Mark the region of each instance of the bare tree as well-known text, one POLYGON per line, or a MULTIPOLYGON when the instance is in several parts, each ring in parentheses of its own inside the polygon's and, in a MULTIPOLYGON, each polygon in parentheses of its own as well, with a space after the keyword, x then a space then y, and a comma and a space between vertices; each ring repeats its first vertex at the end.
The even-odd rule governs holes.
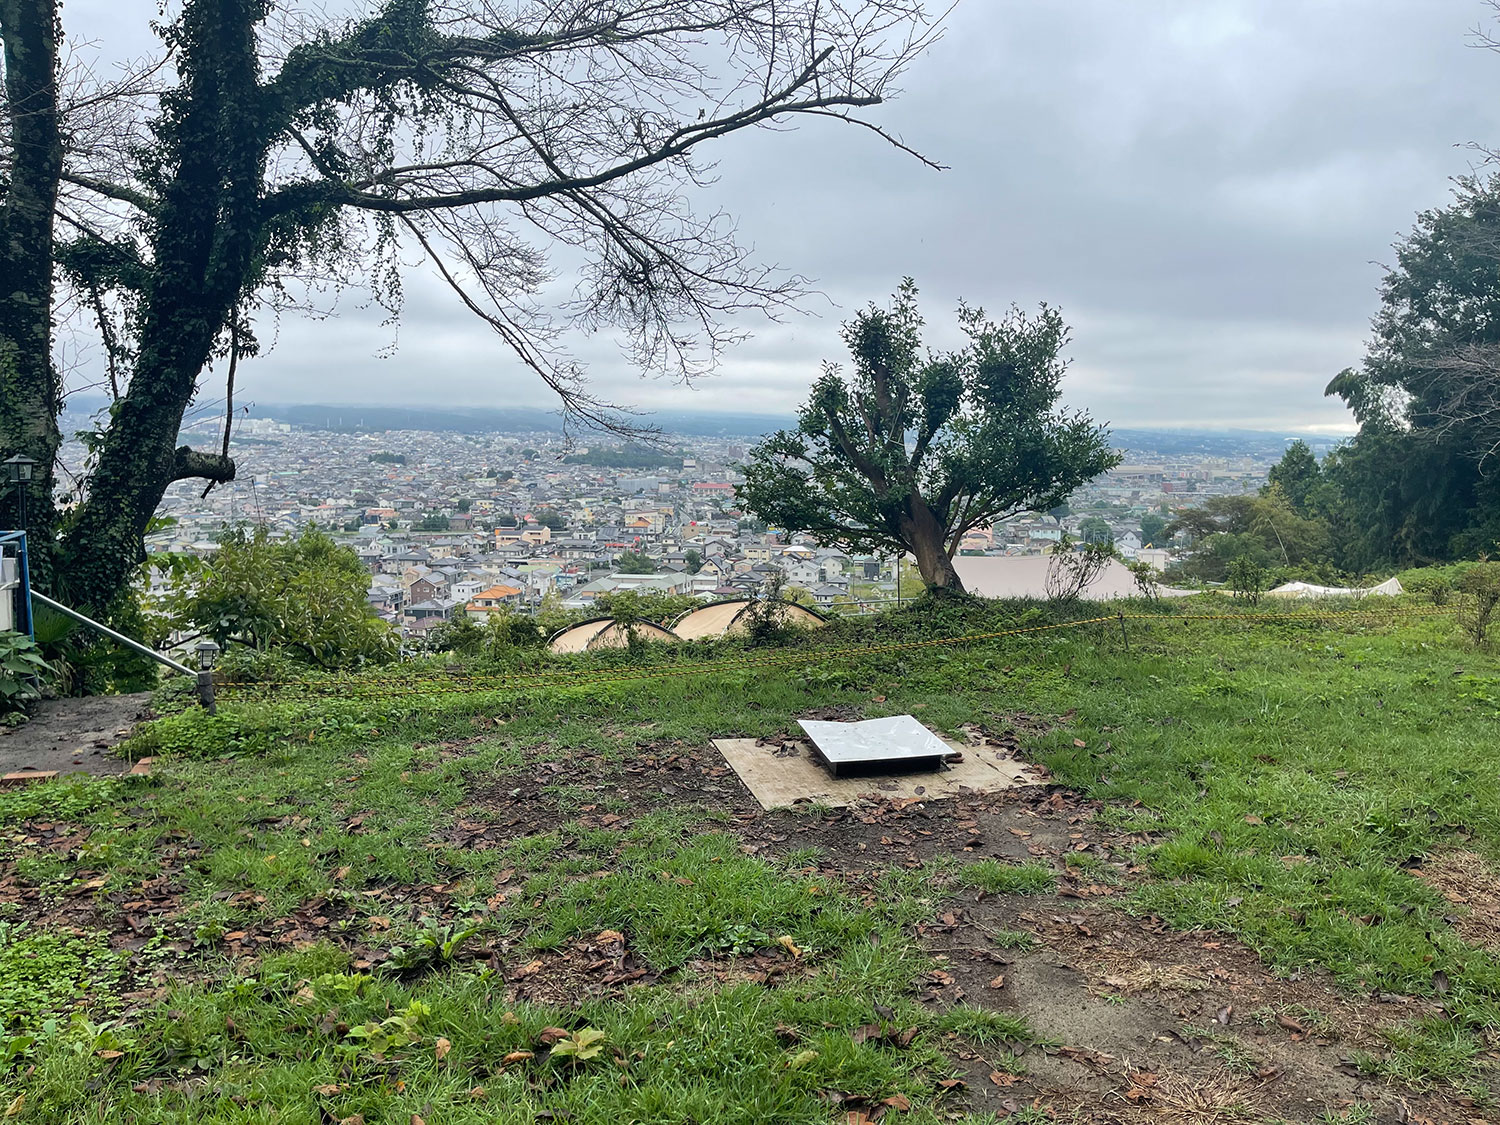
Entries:
MULTIPOLYGON (((393 311, 400 307, 400 254, 414 249, 577 418, 618 425, 561 343, 568 328, 620 330, 641 369, 688 379, 710 370, 735 335, 733 313, 782 309, 801 295, 804 283, 754 261, 724 214, 693 212, 687 197, 708 179, 703 146, 742 130, 819 116, 861 126, 911 152, 860 113, 888 98, 899 75, 936 33, 919 0, 382 0, 344 24, 306 7, 270 8, 263 0, 184 0, 179 18, 163 29, 163 54, 109 86, 80 73, 76 97, 58 94, 56 56, 10 57, 58 19, 56 0, 0 0, 0 29, 7 47, 4 223, 46 222, 56 195, 57 273, 68 291, 53 302, 50 267, 31 279, 8 313, 64 305, 98 332, 115 401, 57 556, 59 579, 82 604, 101 608, 121 589, 141 554, 141 536, 167 485, 179 479, 232 480, 228 443, 212 453, 176 445, 183 414, 216 357, 230 374, 259 347, 256 314, 300 305, 319 287, 361 279, 393 311), (578 279, 566 301, 545 303, 544 288, 562 273, 561 260, 578 279), (53 141, 37 147, 26 132, 52 121, 53 141)), ((0 317, 7 395, 0 403, 4 455, 23 449, 49 466, 39 499, 49 498, 56 445, 56 375, 31 327, 0 317), (39 421, 11 405, 47 387, 39 421)))

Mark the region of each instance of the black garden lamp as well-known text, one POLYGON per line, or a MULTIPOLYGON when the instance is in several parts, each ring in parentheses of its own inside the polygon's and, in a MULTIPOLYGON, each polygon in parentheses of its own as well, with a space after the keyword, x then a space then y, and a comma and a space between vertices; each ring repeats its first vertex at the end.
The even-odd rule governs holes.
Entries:
POLYGON ((27 495, 36 462, 23 454, 18 454, 4 461, 7 480, 16 487, 19 530, 26 531, 27 517, 27 495))

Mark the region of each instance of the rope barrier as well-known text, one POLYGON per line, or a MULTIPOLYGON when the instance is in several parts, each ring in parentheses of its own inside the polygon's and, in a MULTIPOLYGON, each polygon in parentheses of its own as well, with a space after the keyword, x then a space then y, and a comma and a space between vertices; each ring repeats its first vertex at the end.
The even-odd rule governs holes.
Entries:
POLYGON ((1126 621, 1172 622, 1237 620, 1255 622, 1286 621, 1321 621, 1352 618, 1440 617, 1451 610, 1434 606, 1398 609, 1191 614, 1117 613, 1056 623, 929 639, 810 650, 793 650, 675 666, 608 668, 585 673, 574 669, 552 669, 484 676, 467 671, 399 677, 368 676, 276 681, 224 681, 217 686, 224 691, 249 696, 278 693, 284 689, 295 689, 309 697, 337 696, 353 699, 374 699, 406 696, 485 693, 532 688, 594 686, 651 679, 662 679, 827 662, 842 659, 957 646, 1017 636, 1126 621))

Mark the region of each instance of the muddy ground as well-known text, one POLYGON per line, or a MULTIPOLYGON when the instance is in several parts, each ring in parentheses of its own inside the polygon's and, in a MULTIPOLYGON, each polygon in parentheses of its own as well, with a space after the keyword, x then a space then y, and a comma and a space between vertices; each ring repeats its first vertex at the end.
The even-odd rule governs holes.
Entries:
POLYGON ((130 766, 111 751, 150 713, 150 693, 40 700, 30 720, 16 727, 0 727, 0 775, 22 771, 56 771, 61 774, 80 772, 97 775, 120 774, 130 766))

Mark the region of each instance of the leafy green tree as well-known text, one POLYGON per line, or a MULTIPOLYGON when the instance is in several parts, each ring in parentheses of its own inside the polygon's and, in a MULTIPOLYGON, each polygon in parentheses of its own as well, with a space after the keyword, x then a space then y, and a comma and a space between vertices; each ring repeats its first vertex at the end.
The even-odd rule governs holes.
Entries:
POLYGON ((115 602, 143 558, 143 532, 169 484, 182 479, 229 482, 237 470, 228 445, 237 368, 259 350, 256 327, 301 304, 300 284, 365 284, 395 313, 402 262, 419 255, 572 414, 619 427, 627 424, 589 392, 578 365, 556 347, 561 318, 587 330, 617 329, 642 370, 689 376, 712 365, 733 333, 718 314, 725 306, 781 308, 799 297, 798 283, 758 266, 719 215, 694 216, 685 186, 701 182, 702 147, 745 128, 817 117, 875 126, 863 117, 928 40, 920 0, 621 0, 515 4, 489 0, 370 0, 353 19, 306 2, 187 0, 137 17, 162 40, 156 56, 123 77, 77 71, 82 86, 63 101, 58 45, 70 30, 61 0, 2 0, 0 18, 5 64, 0 137, 0 460, 25 452, 41 466, 30 492, 37 578, 94 612, 115 602), (74 314, 97 330, 112 397, 64 528, 53 502, 62 395, 52 357, 52 321, 74 314), (177 444, 183 415, 215 362, 227 388, 225 439, 210 451, 177 444), (554 244, 579 257, 580 293, 562 308, 540 300, 554 244))
POLYGON ((1332 561, 1332 533, 1327 521, 1319 517, 1304 517, 1291 510, 1278 486, 1273 485, 1266 496, 1214 496, 1200 508, 1181 510, 1169 530, 1186 529, 1196 550, 1178 567, 1185 576, 1205 581, 1225 581, 1232 561, 1243 557, 1262 568, 1326 564, 1332 561))
POLYGON ((555 532, 567 529, 567 520, 560 512, 550 508, 539 508, 534 514, 537 523, 550 529, 555 532))
POLYGON ((923 353, 915 283, 905 280, 889 310, 871 306, 843 327, 853 362, 848 374, 829 363, 801 410, 798 430, 775 433, 752 449, 738 497, 747 508, 778 527, 811 533, 817 541, 849 549, 913 555, 928 590, 963 591, 952 561, 964 533, 982 523, 994 523, 1020 512, 1052 509, 1084 483, 1118 463, 1104 432, 1083 413, 1065 414, 1056 409, 1068 332, 1058 312, 1044 305, 1035 317, 1013 307, 997 324, 977 308, 961 305, 957 316, 967 345, 952 353, 923 353))
POLYGON ((460 514, 467 514, 471 511, 473 500, 469 498, 461 498, 457 504, 457 509, 460 514))
POLYGON ((614 568, 618 573, 629 574, 654 574, 657 570, 657 564, 650 556, 642 552, 627 550, 615 559, 614 568))
POLYGON ((449 530, 449 517, 441 513, 430 513, 411 525, 412 530, 424 532, 443 532, 449 530))
POLYGON ((674 594, 650 590, 644 591, 622 590, 603 595, 596 600, 595 606, 600 613, 628 623, 645 621, 664 626, 686 611, 701 605, 701 600, 690 595, 674 594))
POLYGON ((1321 469, 1314 454, 1306 442, 1299 439, 1290 445, 1279 462, 1270 470, 1264 494, 1273 488, 1279 488, 1289 507, 1299 515, 1308 515, 1312 513, 1311 502, 1313 494, 1321 481, 1321 469))
POLYGON ((260 652, 277 649, 328 669, 388 660, 396 654, 396 636, 389 626, 374 615, 367 600, 370 576, 352 549, 338 544, 311 525, 294 538, 272 541, 264 527, 230 529, 221 536, 219 550, 196 571, 176 584, 163 602, 169 625, 178 630, 206 634, 222 646, 243 645, 260 652))
POLYGON ((1342 371, 1326 390, 1343 398, 1361 425, 1358 435, 1324 460, 1323 476, 1329 487, 1314 495, 1335 526, 1345 565, 1418 562, 1471 556, 1500 544, 1500 407, 1500 175, 1459 179, 1450 205, 1421 213, 1412 232, 1395 246, 1396 263, 1383 280, 1380 306, 1361 366, 1342 371))
POLYGON ((693 574, 697 574, 701 570, 703 562, 701 554, 697 549, 690 549, 685 552, 685 565, 688 573, 693 574))
POLYGON ((1228 582, 1235 597, 1245 600, 1256 605, 1267 587, 1268 579, 1268 571, 1249 557, 1239 556, 1232 561, 1228 569, 1228 582))
POLYGON ((1168 521, 1161 515, 1154 512, 1150 512, 1142 517, 1139 532, 1142 544, 1146 546, 1161 546, 1167 542, 1169 538, 1167 534, 1168 521))

